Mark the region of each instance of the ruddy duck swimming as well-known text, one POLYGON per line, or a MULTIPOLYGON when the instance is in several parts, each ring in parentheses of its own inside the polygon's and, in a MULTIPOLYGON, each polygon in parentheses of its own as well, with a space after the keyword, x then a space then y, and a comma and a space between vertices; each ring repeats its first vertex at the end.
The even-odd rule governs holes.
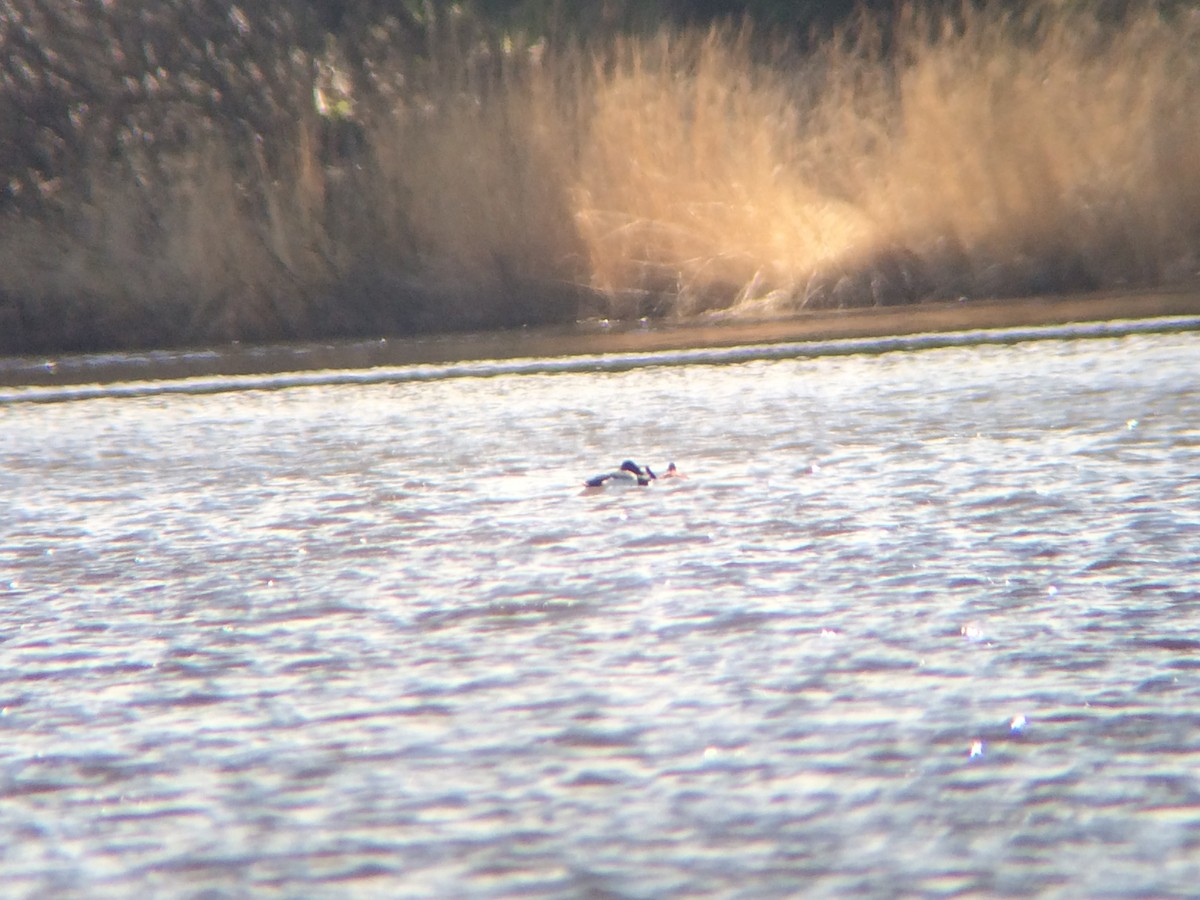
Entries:
POLYGON ((614 486, 646 486, 657 477, 648 466, 641 466, 630 460, 624 460, 617 470, 592 477, 585 481, 585 486, 591 488, 614 486))

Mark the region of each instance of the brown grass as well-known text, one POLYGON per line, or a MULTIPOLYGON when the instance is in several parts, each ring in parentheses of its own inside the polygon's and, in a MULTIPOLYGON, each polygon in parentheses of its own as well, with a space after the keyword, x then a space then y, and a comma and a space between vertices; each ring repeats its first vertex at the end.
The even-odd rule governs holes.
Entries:
POLYGON ((1016 20, 999 5, 936 21, 910 15, 886 34, 868 21, 802 58, 747 28, 615 39, 601 49, 487 47, 454 40, 431 46, 432 64, 357 103, 354 122, 333 123, 302 107, 287 138, 238 142, 219 132, 156 164, 166 178, 138 178, 135 167, 94 163, 85 196, 60 200, 65 216, 11 215, 0 239, 0 349, 135 345, 490 327, 598 316, 782 315, 807 308, 908 303, 930 298, 1013 296, 1192 280, 1200 267, 1200 154, 1200 18, 1143 10, 1115 26, 1055 4, 1016 20), (334 160, 321 132, 353 125, 360 143, 334 160))
POLYGON ((931 297, 1015 295, 1167 281, 1195 275, 1200 224, 1200 158, 1190 151, 1200 134, 1200 62, 1192 52, 1200 27, 1195 17, 1168 23, 1147 10, 1114 30, 1081 13, 1044 12, 1039 20, 1011 21, 997 8, 938 22, 911 18, 898 23, 891 52, 882 56, 870 27, 856 41, 834 41, 797 71, 758 62, 747 37, 716 34, 628 46, 615 72, 600 81, 596 114, 580 180, 578 214, 597 285, 614 295, 639 290, 678 292, 677 313, 724 305, 739 313, 784 313, 808 306, 895 304, 931 297))

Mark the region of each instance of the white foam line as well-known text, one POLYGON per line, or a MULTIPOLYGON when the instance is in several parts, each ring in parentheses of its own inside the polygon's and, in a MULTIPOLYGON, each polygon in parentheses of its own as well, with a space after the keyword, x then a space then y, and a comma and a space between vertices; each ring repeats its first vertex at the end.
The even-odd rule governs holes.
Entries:
POLYGON ((740 345, 724 347, 581 355, 558 358, 525 358, 379 367, 353 370, 331 369, 252 375, 201 376, 173 379, 104 383, 0 388, 0 403, 46 403, 108 398, 128 398, 175 394, 203 394, 259 390, 274 390, 312 386, 363 385, 511 375, 625 371, 652 366, 721 365, 763 360, 884 353, 1059 339, 1090 339, 1200 330, 1200 315, 1146 319, 926 333, 908 335, 740 345))

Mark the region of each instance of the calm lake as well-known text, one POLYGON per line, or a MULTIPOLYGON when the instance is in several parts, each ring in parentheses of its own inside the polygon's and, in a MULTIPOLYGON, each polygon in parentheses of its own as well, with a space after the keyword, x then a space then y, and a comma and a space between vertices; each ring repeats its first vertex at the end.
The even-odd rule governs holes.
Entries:
POLYGON ((1194 894, 1200 866, 1200 331, 886 351, 887 344, 842 347, 832 355, 749 351, 322 374, 207 383, 200 393, 114 384, 71 395, 4 393, 0 414, 0 892, 14 897, 467 896, 597 897, 994 895, 1131 896, 1194 894), (690 478, 620 491, 582 492, 582 480, 629 457, 658 469, 673 459, 690 478))

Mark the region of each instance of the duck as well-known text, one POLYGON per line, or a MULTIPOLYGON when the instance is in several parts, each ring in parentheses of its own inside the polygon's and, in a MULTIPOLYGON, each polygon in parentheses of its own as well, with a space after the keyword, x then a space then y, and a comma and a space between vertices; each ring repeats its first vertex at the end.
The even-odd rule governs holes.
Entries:
POLYGON ((630 460, 624 460, 618 469, 589 478, 585 482, 585 487, 594 488, 612 486, 646 486, 657 477, 648 466, 641 466, 630 460))

